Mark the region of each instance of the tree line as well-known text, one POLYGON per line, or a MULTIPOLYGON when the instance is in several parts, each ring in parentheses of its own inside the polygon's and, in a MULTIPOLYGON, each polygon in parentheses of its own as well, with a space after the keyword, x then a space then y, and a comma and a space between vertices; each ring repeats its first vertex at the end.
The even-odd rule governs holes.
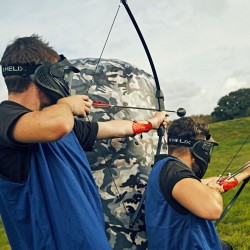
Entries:
POLYGON ((191 116, 198 120, 202 120, 208 123, 218 122, 220 121, 231 120, 237 118, 245 117, 250 116, 250 88, 243 88, 236 91, 230 92, 229 94, 222 97, 219 100, 211 115, 205 115, 191 116))

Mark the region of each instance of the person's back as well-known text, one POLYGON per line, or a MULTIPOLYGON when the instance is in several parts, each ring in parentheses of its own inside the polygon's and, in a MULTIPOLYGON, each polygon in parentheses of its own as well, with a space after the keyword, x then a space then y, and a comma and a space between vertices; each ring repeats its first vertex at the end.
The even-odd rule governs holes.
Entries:
POLYGON ((101 202, 98 191, 87 160, 83 150, 91 150, 96 139, 98 128, 97 123, 88 123, 74 119, 73 115, 84 115, 89 112, 90 103, 87 96, 66 97, 71 93, 69 84, 65 79, 65 74, 78 71, 65 58, 60 56, 37 36, 33 36, 16 39, 13 44, 8 46, 1 60, 2 71, 9 93, 9 100, 0 103, 0 212, 12 249, 107 249, 111 248, 106 236, 101 202))
POLYGON ((235 180, 225 178, 226 181, 219 182, 219 177, 213 177, 202 179, 205 174, 212 155, 213 147, 218 145, 213 139, 209 133, 208 126, 197 122, 193 119, 188 117, 184 117, 174 121, 168 129, 168 146, 169 156, 155 164, 150 174, 146 191, 145 216, 147 234, 149 246, 149 250, 166 249, 204 249, 208 250, 215 249, 232 249, 231 245, 219 239, 213 221, 218 219, 221 215, 223 207, 222 193, 235 186, 244 179, 249 178, 250 172, 249 166, 241 172, 234 176, 235 180))
POLYGON ((166 126, 166 111, 157 112, 148 120, 137 121, 123 120, 114 120, 102 122, 87 122, 75 117, 85 117, 90 113, 91 101, 87 95, 70 95, 70 74, 80 72, 62 55, 58 55, 48 44, 43 42, 40 37, 34 35, 30 37, 19 38, 7 47, 1 60, 2 71, 9 94, 8 100, 0 103, 0 212, 12 249, 81 249, 106 250, 111 248, 106 236, 102 206, 99 193, 84 152, 92 149, 96 139, 119 138, 150 131, 152 129, 158 129, 160 125, 166 126))
MULTIPOLYGON (((186 165, 178 160, 177 158, 169 156, 164 159, 157 162, 154 166, 150 174, 146 191, 145 219, 149 250, 170 249, 221 249, 219 239, 212 221, 205 220, 193 214, 179 204, 175 202, 171 196, 166 197, 166 192, 161 191, 163 187, 159 178, 160 175, 165 175, 165 180, 168 180, 170 186, 174 184, 174 182, 171 183, 171 175, 177 172, 185 174, 187 178, 195 178, 192 173, 186 165)), ((190 201, 192 198, 190 194, 190 201)))
MULTIPOLYGON (((36 144, 30 147, 30 159, 27 163, 30 167, 29 173, 26 181, 20 183, 11 181, 4 178, 0 179, 1 200, 0 204, 1 214, 9 239, 12 249, 76 249, 80 246, 84 249, 110 249, 109 245, 107 241, 104 229, 104 224, 99 195, 84 154, 80 146, 74 133, 73 132, 68 135, 57 142, 36 144)), ((18 150, 17 146, 14 150, 18 150)), ((9 150, 13 151, 13 147, 9 150)))

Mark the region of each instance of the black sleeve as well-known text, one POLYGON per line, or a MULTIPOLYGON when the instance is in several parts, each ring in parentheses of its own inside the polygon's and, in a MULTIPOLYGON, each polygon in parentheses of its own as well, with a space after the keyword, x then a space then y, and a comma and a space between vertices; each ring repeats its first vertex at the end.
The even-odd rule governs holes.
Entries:
POLYGON ((30 112, 32 111, 14 102, 9 101, 5 101, 1 103, 0 108, 0 146, 9 147, 25 146, 26 144, 19 143, 14 140, 12 134, 13 129, 15 124, 20 117, 26 113, 30 112))
POLYGON ((75 122, 73 130, 76 135, 77 139, 78 137, 79 142, 84 150, 88 151, 92 151, 94 144, 95 143, 98 131, 98 123, 96 122, 87 122, 77 119, 75 119, 75 122))
POLYGON ((198 177, 196 177, 192 170, 181 162, 173 160, 171 160, 167 162, 166 166, 163 167, 159 176, 159 182, 161 189, 161 191, 163 195, 170 205, 177 211, 182 214, 187 214, 189 211, 180 204, 174 199, 172 195, 172 191, 176 183, 185 178, 191 178, 196 179, 200 181, 198 177))
POLYGON ((0 104, 0 177, 10 180, 14 182, 22 182, 26 181, 28 175, 29 169, 29 161, 31 152, 33 148, 34 144, 29 144, 19 143, 14 140, 12 136, 13 127, 19 118, 30 110, 16 103, 8 101, 5 101, 0 104))

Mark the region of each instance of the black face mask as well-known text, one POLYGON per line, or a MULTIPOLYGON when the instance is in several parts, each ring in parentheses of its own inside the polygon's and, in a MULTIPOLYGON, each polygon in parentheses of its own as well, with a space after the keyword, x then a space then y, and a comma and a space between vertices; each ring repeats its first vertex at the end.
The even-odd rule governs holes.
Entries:
POLYGON ((191 153, 195 160, 195 162, 192 166, 192 169, 195 174, 198 178, 202 179, 206 172, 208 167, 208 163, 210 162, 212 154, 213 148, 213 147, 218 145, 219 144, 215 141, 214 141, 210 134, 209 134, 206 140, 196 140, 183 137, 169 137, 168 140, 168 144, 173 145, 177 145, 187 147, 189 147, 191 153))
POLYGON ((193 170, 195 174, 198 178, 202 179, 206 172, 208 167, 208 163, 210 162, 212 154, 213 148, 215 144, 204 140, 197 140, 197 141, 190 149, 190 151, 193 156, 195 160, 195 162, 193 170))
POLYGON ((30 76, 31 80, 35 83, 37 87, 41 89, 52 101, 54 103, 59 99, 70 95, 71 87, 71 77, 73 73, 79 73, 80 71, 75 67, 62 55, 60 55, 60 61, 56 63, 49 62, 45 61, 38 64, 31 63, 23 64, 14 64, 2 65, 2 73, 4 77, 11 76, 15 76, 13 75, 24 77, 30 76))
POLYGON ((61 61, 57 63, 46 62, 42 62, 40 66, 35 70, 34 74, 30 76, 32 80, 37 86, 39 88, 55 103, 58 99, 69 96, 70 94, 71 87, 70 74, 75 73, 81 72, 69 62, 65 57, 61 55, 61 61))
POLYGON ((202 168, 198 165, 196 161, 194 161, 191 166, 192 170, 196 176, 200 179, 202 179, 202 178, 205 174, 206 173, 202 171, 202 168))

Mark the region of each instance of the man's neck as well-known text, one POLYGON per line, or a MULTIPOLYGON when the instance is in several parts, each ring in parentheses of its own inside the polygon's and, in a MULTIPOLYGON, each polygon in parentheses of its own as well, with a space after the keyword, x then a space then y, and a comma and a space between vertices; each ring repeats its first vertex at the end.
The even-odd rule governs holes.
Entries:
POLYGON ((179 154, 174 152, 170 155, 173 156, 182 161, 186 165, 191 168, 192 164, 193 158, 191 155, 190 151, 188 149, 187 153, 183 154, 179 154))
POLYGON ((40 110, 41 105, 41 101, 39 97, 39 90, 34 86, 30 85, 27 90, 21 93, 10 93, 8 99, 10 101, 16 102, 17 103, 29 109, 34 111, 36 110, 40 110))

